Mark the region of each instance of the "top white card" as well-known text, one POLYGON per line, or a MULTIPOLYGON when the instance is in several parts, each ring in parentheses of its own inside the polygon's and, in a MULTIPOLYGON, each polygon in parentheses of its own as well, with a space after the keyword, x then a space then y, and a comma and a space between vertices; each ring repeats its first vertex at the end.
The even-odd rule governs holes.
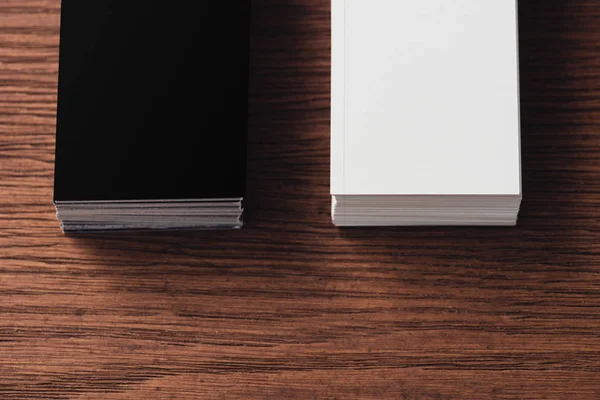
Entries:
POLYGON ((521 195, 517 3, 513 0, 332 0, 332 100, 331 193, 339 195, 418 194, 521 195))

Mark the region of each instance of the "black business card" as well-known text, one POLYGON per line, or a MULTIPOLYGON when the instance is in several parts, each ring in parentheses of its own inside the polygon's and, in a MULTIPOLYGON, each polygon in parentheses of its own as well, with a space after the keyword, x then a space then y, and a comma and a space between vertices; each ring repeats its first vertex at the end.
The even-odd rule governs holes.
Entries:
POLYGON ((167 1, 62 0, 62 7, 55 182, 54 202, 195 199, 238 199, 244 197, 246 172, 249 29, 250 0, 212 2, 175 0, 167 1))

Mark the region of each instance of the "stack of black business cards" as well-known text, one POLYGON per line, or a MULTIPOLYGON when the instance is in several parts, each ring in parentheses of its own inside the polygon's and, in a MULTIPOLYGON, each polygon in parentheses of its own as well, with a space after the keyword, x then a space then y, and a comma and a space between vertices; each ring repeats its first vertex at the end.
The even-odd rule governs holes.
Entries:
POLYGON ((520 139, 517 28, 517 2, 466 0, 455 2, 435 0, 417 2, 385 0, 375 2, 332 0, 332 106, 331 173, 332 214, 334 225, 341 226, 425 225, 512 225, 516 223, 521 201, 520 139))
POLYGON ((250 1, 214 2, 167 1, 63 0, 62 6, 55 182, 54 202, 65 232, 129 229, 168 229, 235 228, 241 227, 246 171, 248 58, 250 1))

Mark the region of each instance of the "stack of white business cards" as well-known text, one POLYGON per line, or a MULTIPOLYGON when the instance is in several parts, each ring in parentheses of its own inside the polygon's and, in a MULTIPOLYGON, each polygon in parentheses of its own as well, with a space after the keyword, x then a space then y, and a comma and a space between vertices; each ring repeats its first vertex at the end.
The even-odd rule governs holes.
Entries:
POLYGON ((519 196, 457 196, 417 195, 413 196, 407 195, 395 196, 333 196, 333 222, 339 226, 371 226, 416 225, 515 225, 521 200, 519 196))
POLYGON ((521 199, 521 188, 517 6, 516 2, 471 0, 410 2, 391 0, 332 0, 332 102, 331 185, 333 223, 339 226, 440 225, 516 225, 521 199))

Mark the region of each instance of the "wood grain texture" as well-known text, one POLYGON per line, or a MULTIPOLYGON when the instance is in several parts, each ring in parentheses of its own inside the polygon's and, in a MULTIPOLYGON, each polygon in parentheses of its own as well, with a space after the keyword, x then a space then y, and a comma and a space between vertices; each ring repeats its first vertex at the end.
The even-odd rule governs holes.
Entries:
POLYGON ((518 228, 462 228, 334 229, 329 218, 329 127, 330 9, 328 0, 254 0, 251 73, 248 226, 242 231, 66 237, 61 234, 51 205, 60 0, 0 0, 0 399, 418 399, 600 399, 600 79, 600 8, 595 0, 520 1, 524 200, 518 228))

